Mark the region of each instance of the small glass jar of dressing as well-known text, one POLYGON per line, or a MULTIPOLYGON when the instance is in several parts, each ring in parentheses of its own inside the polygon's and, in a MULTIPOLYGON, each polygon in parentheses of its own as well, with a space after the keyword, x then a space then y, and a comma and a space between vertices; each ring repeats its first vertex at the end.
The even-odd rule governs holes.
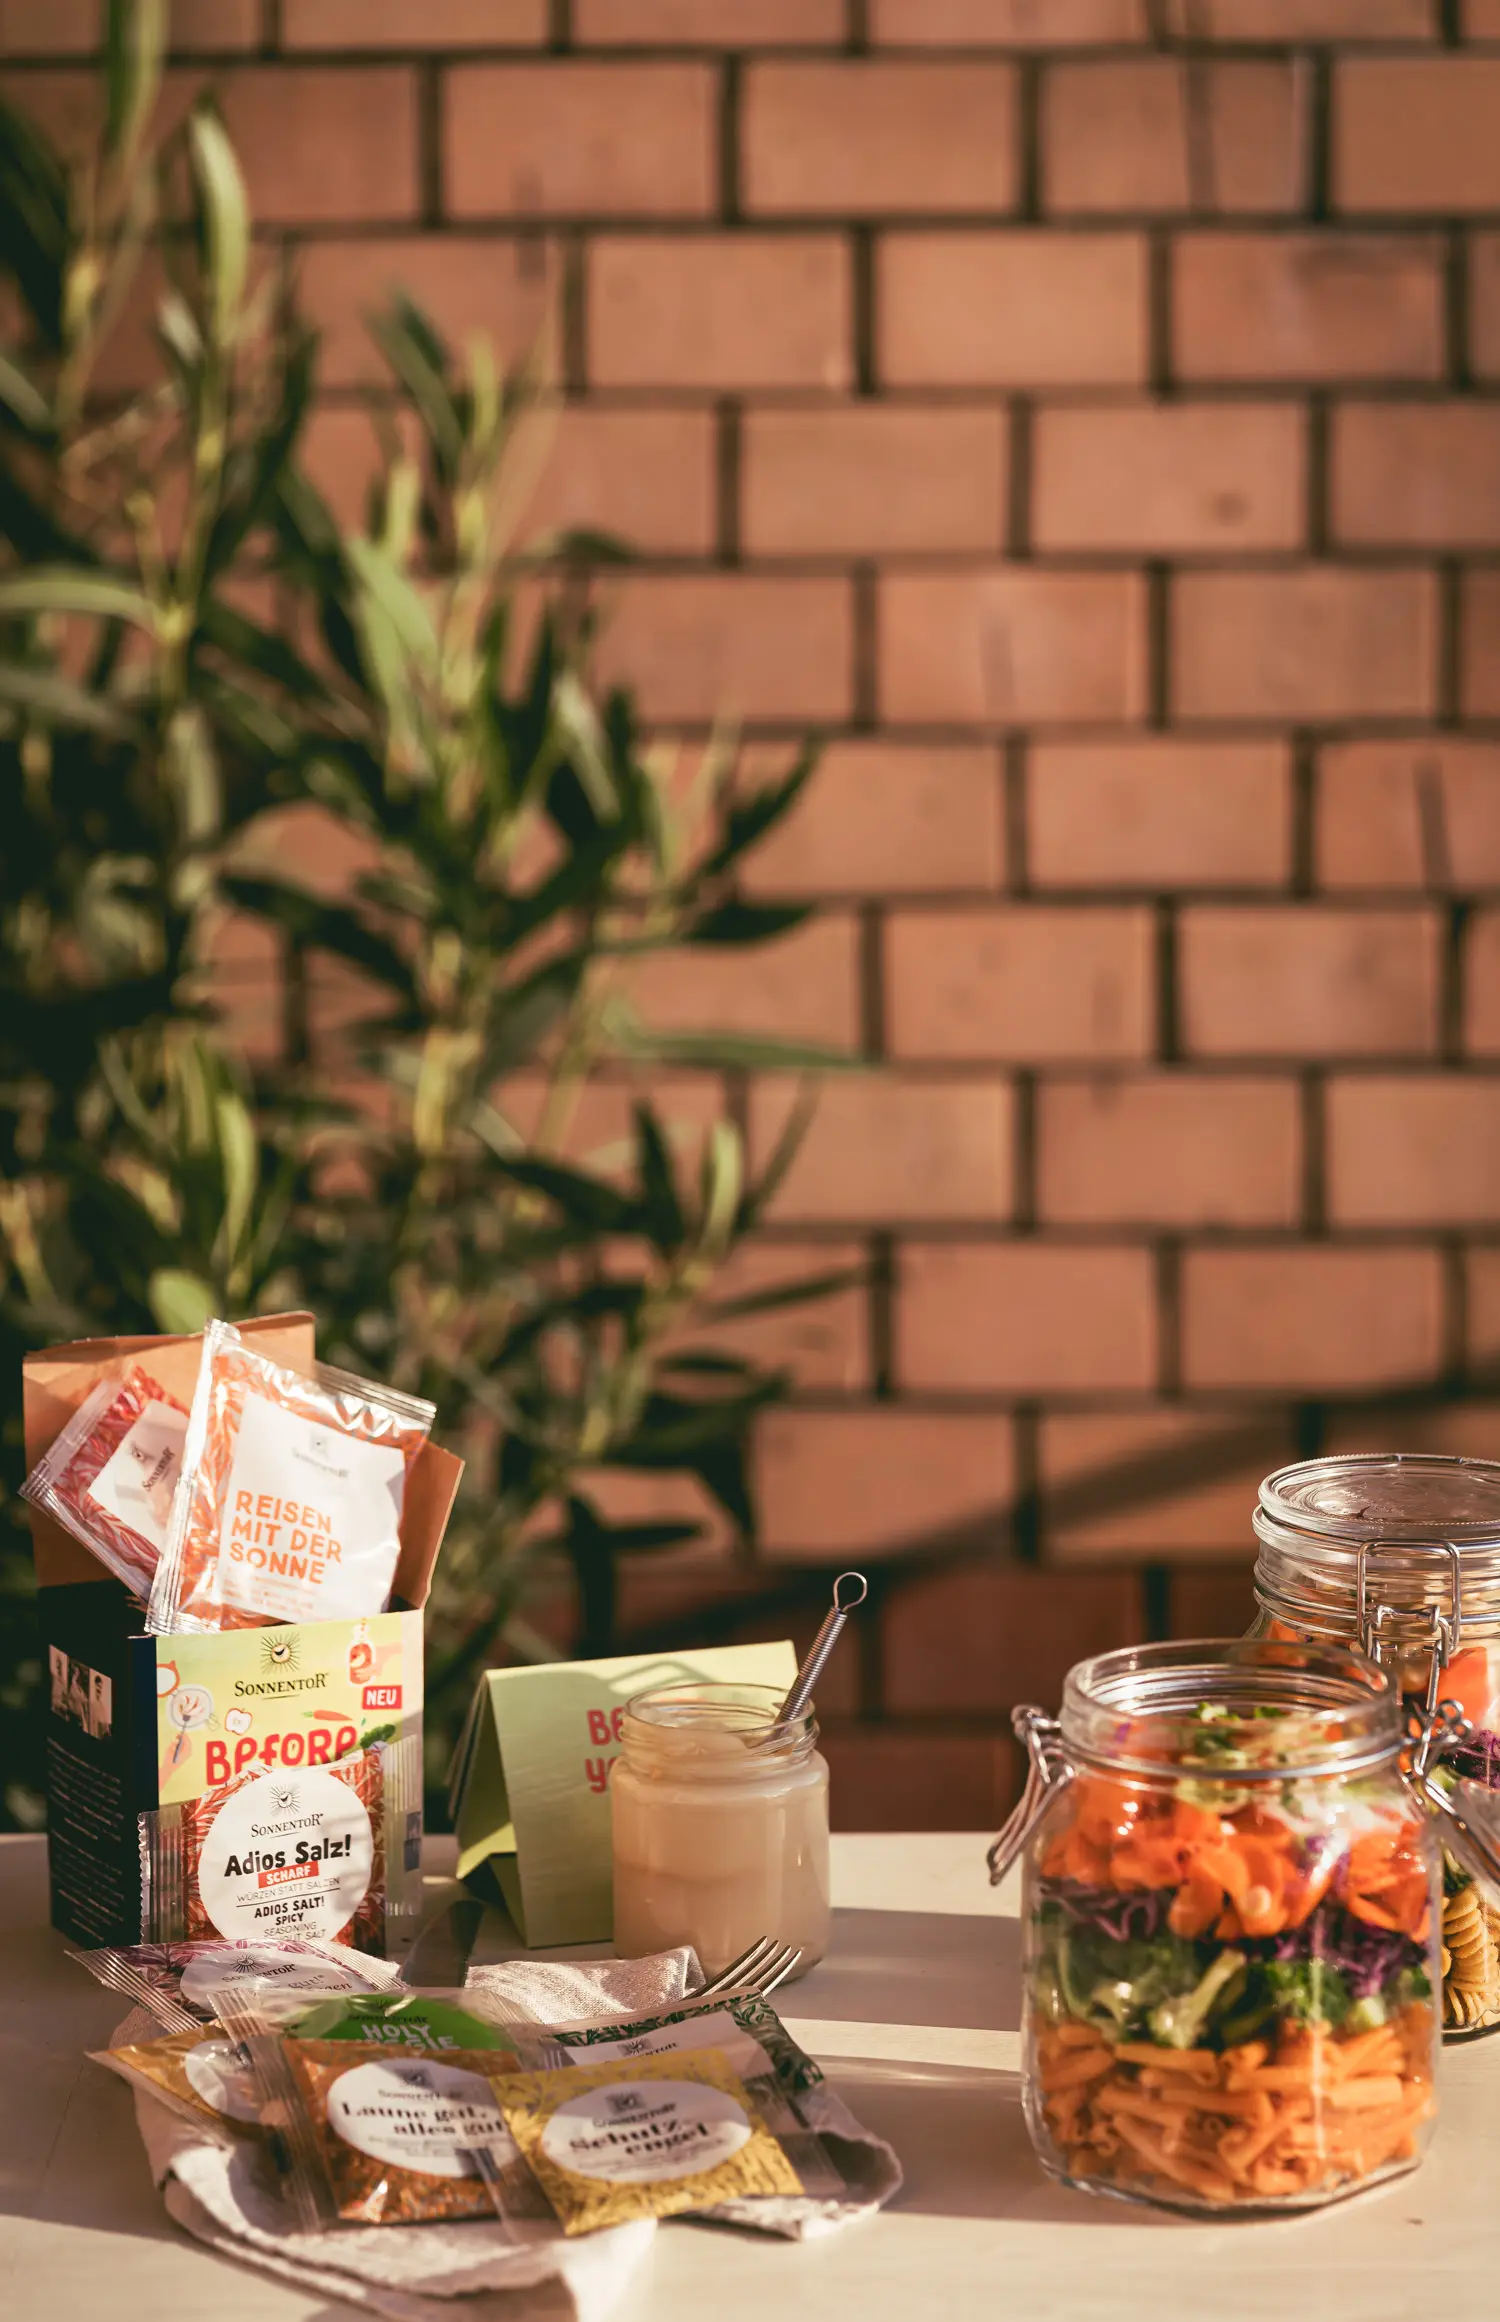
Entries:
POLYGON ((817 1749, 818 1727, 810 1710, 772 1736, 783 1695, 776 1687, 695 1681, 661 1687, 632 1699, 622 1719, 621 1752, 611 1776, 615 1947, 621 1956, 638 1957, 687 1943, 696 1949, 706 1975, 715 1975, 764 1935, 801 1948, 800 1975, 825 1954, 830 1931, 828 1767, 817 1749))

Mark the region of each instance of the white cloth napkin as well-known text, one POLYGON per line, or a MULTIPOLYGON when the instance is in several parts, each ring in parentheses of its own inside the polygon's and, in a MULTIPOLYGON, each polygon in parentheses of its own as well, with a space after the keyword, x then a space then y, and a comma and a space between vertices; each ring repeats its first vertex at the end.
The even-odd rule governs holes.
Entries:
POLYGON ((682 1947, 644 1958, 587 1961, 515 1960, 469 1967, 464 1989, 483 1993, 487 2003, 486 2012, 519 2023, 554 2025, 618 2016, 632 2018, 671 2008, 695 1991, 705 1981, 694 1949, 682 1947))

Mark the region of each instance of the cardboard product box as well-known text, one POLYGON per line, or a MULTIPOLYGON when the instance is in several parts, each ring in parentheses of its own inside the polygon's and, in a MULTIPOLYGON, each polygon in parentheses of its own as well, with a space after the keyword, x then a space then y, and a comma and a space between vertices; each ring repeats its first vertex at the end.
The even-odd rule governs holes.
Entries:
MULTIPOLYGON (((49 1671, 46 1787, 52 1924, 84 1946, 129 1944, 149 1937, 142 1906, 142 1816, 191 1801, 236 1775, 278 1770, 288 1787, 375 1741, 412 1737, 420 1757, 423 1661, 421 1612, 463 1464, 429 1441, 408 1476, 392 1610, 369 1618, 157 1636, 145 1632, 141 1607, 50 1514, 31 1507, 41 1630, 49 1671)), ((138 1364, 184 1405, 191 1403, 201 1348, 197 1337, 80 1341, 27 1358, 24 1368, 26 1454, 33 1466, 99 1380, 138 1364)), ((254 1319, 237 1325, 246 1340, 286 1368, 308 1374, 314 1363, 314 1319, 298 1314, 254 1319)), ((420 1807, 398 1835, 404 1862, 420 1855, 420 1807)))

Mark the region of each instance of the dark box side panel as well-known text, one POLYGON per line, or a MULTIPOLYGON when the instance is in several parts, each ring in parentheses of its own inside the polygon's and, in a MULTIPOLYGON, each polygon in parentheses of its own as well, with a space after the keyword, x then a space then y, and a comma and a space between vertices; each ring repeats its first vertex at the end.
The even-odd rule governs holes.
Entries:
POLYGON ((52 1924, 71 1939, 88 1946, 139 1942, 141 1935, 141 1894, 137 1816, 156 1805, 154 1639, 135 1634, 141 1614, 117 1583, 101 1581, 42 1590, 39 1609, 48 1664, 47 1765, 49 1878, 52 1924))

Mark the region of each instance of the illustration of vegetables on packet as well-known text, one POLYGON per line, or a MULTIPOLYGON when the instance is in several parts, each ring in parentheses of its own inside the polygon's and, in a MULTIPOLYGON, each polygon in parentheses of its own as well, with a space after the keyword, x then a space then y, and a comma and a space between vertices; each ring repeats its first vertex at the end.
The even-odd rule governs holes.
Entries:
POLYGON ((151 1594, 147 1625, 162 1633, 353 1618, 380 1612, 389 1604, 398 1558, 407 1478, 436 1417, 432 1403, 320 1364, 309 1377, 287 1369, 248 1346, 231 1324, 214 1321, 204 1330, 202 1361, 183 1448, 182 1476, 151 1594))

